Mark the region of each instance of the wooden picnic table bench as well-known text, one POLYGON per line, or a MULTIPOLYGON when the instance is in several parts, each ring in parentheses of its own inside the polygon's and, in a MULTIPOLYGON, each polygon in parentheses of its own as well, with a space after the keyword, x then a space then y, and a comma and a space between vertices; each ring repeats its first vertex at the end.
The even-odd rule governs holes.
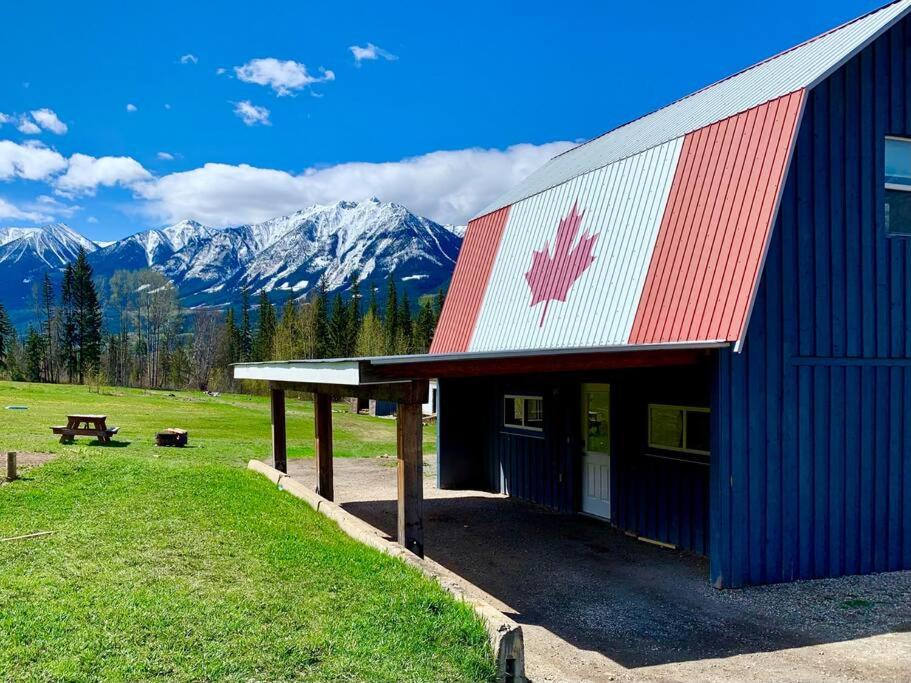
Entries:
POLYGON ((101 443, 106 444, 110 442, 111 437, 119 431, 119 427, 107 427, 106 423, 107 415, 96 415, 74 414, 67 416, 67 426, 51 426, 52 433, 60 435, 60 443, 67 443, 72 442, 75 436, 92 436, 98 439, 101 443))

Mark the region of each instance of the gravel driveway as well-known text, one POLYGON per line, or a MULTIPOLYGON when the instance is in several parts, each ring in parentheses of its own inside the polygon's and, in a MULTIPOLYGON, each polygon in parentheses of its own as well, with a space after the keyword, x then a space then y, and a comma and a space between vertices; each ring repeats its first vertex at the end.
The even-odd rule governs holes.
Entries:
MULTIPOLYGON (((598 520, 558 513, 479 491, 436 491, 430 461, 425 469, 425 548, 428 556, 465 578, 479 594, 524 626, 528 676, 535 681, 720 681, 743 680, 782 681, 911 681, 911 571, 726 591, 710 588, 706 559, 638 542, 598 520)), ((395 534, 395 458, 335 459, 336 502, 390 536, 395 534)), ((312 459, 290 461, 291 474, 310 486, 315 482, 312 459)))

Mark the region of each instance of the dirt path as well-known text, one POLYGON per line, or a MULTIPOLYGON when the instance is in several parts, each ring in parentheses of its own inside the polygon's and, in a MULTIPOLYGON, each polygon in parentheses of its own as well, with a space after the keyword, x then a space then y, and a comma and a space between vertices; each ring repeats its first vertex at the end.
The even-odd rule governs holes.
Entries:
MULTIPOLYGON (((471 591, 483 597, 524 626, 528 675, 535 681, 911 681, 911 571, 727 591, 710 588, 706 559, 641 543, 598 521, 579 516, 565 515, 479 491, 436 491, 432 462, 428 460, 425 472, 425 547, 428 556, 465 578, 471 591)), ((343 507, 391 536, 395 529, 395 458, 353 459, 335 459, 335 498, 343 507)), ((308 485, 316 483, 312 459, 291 461, 291 474, 308 485)))
MULTIPOLYGON (((18 473, 20 478, 27 476, 28 470, 42 465, 56 458, 57 454, 43 453, 17 452, 17 465, 18 473)), ((0 485, 5 485, 10 482, 5 479, 6 471, 6 452, 2 452, 0 459, 0 485)))

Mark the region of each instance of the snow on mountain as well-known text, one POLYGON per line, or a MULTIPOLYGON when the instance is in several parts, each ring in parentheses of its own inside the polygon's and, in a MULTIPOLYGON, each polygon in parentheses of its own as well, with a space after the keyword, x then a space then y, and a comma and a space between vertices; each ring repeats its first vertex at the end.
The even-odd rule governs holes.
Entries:
POLYGON ((467 229, 467 225, 461 225, 445 224, 443 227, 457 236, 461 239, 464 238, 467 229))
POLYGON ((330 292, 347 289, 353 272, 360 272, 362 291, 377 285, 381 297, 390 274, 414 299, 448 284, 462 240, 458 230, 415 215, 403 206, 374 198, 362 201, 342 201, 327 205, 317 205, 259 223, 216 229, 191 220, 139 232, 112 243, 93 243, 62 224, 33 228, 0 228, 0 299, 10 310, 21 310, 20 322, 30 309, 31 283, 50 271, 55 278, 66 263, 74 259, 79 246, 85 247, 97 277, 105 278, 122 269, 155 268, 175 283, 185 306, 236 304, 243 286, 254 294, 264 290, 271 293, 275 302, 308 295, 324 277, 330 292))

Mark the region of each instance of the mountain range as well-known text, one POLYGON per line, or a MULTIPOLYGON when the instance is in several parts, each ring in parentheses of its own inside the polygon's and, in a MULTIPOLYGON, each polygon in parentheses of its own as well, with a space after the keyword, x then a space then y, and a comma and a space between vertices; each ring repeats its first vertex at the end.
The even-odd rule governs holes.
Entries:
POLYGON ((331 293, 348 289, 351 274, 359 270, 364 292, 376 284, 381 296, 390 273, 400 290, 406 290, 413 299, 446 286, 451 277, 465 228, 458 226, 445 226, 416 215, 400 204, 382 202, 375 198, 363 201, 342 201, 329 205, 317 205, 260 223, 220 228, 210 227, 191 220, 140 232, 110 243, 93 242, 62 223, 33 227, 0 227, 0 298, 18 327, 28 324, 33 308, 33 287, 48 271, 57 285, 64 266, 74 259, 79 247, 85 247, 97 278, 109 278, 116 270, 157 269, 176 285, 182 305, 220 307, 238 303, 242 287, 255 294, 265 289, 275 303, 308 295, 323 276, 331 293))

